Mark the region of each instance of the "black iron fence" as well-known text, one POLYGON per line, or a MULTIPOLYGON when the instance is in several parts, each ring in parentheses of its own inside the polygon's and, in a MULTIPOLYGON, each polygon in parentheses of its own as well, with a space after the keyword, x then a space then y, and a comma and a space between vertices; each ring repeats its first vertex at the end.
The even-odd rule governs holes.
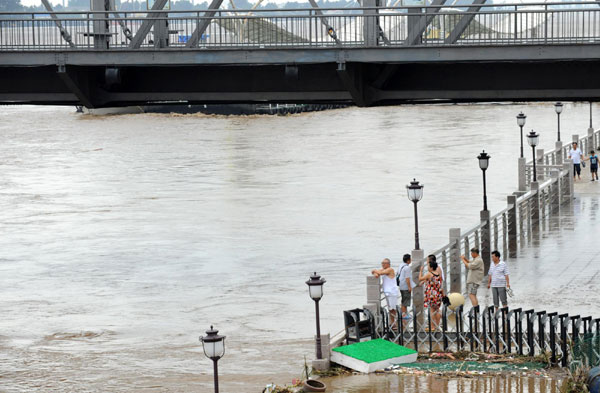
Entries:
MULTIPOLYGON (((375 337, 383 337, 402 345, 413 348, 418 351, 465 351, 523 355, 528 356, 545 355, 550 363, 564 367, 572 365, 600 366, 600 319, 589 316, 562 314, 556 312, 502 308, 497 310, 492 306, 486 308, 474 307, 465 312, 462 305, 453 310, 443 305, 440 326, 436 326, 428 309, 423 316, 414 309, 411 319, 398 318, 394 325, 390 324, 390 314, 384 307, 378 319, 373 316, 375 337)), ((399 309, 397 315, 402 315, 399 309)))

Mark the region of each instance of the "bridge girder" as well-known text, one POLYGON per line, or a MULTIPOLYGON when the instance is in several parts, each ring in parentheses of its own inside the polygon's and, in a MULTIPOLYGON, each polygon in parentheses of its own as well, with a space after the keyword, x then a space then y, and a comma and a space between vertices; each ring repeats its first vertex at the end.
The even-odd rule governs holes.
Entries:
POLYGON ((583 45, 519 46, 498 48, 482 47, 424 48, 360 48, 352 49, 224 51, 189 50, 171 51, 70 51, 58 55, 54 52, 40 53, 6 52, 0 61, 0 102, 37 103, 79 105, 99 107, 147 104, 162 101, 198 103, 255 102, 353 102, 361 106, 393 104, 407 102, 456 101, 565 100, 597 100, 600 96, 600 78, 596 75, 600 64, 600 44, 583 45), (121 77, 118 83, 108 83, 105 73, 107 68, 119 69, 121 77), (63 73, 58 73, 59 65, 64 65, 63 73))

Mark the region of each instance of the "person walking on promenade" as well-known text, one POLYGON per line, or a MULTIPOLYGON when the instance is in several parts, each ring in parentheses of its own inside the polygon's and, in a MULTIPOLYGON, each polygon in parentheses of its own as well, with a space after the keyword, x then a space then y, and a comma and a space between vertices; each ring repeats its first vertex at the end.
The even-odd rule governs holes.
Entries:
POLYGON ((411 277, 412 273, 410 266, 411 262, 411 255, 406 253, 403 257, 403 263, 399 266, 397 276, 397 281, 398 287, 400 291, 401 297, 401 301, 402 319, 410 319, 407 311, 410 306, 411 301, 412 283, 411 277))
POLYGON ((591 181, 598 181, 598 156, 596 155, 594 150, 591 150, 590 153, 589 157, 590 165, 590 170, 592 178, 591 181))
POLYGON ((583 154, 581 150, 578 146, 577 142, 573 142, 572 147, 569 152, 568 158, 572 159, 573 160, 574 168, 574 178, 576 175, 579 180, 581 179, 580 175, 581 171, 581 160, 583 156, 583 154))
POLYGON ((421 284, 425 284, 424 292, 425 304, 430 310, 433 323, 433 328, 434 330, 438 328, 440 324, 441 315, 440 310, 444 293, 442 283, 443 283, 442 272, 436 261, 436 257, 433 255, 428 255, 428 269, 427 273, 423 274, 423 270, 424 266, 422 266, 419 275, 419 281, 421 284))
POLYGON ((471 255, 473 259, 470 261, 463 255, 460 256, 465 266, 468 270, 467 281, 467 292, 471 301, 473 307, 478 306, 477 291, 484 277, 484 263, 482 259, 479 254, 479 248, 471 248, 471 255))
POLYGON ((507 298, 507 288, 510 289, 509 274, 508 267, 505 262, 500 260, 501 254, 496 250, 491 252, 493 264, 490 267, 488 275, 488 289, 492 288, 493 300, 496 311, 499 309, 499 300, 501 300, 503 307, 508 307, 507 298))
POLYGON ((399 296, 395 273, 393 268, 391 268, 391 261, 386 257, 381 263, 382 269, 374 269, 371 273, 376 277, 382 277, 382 287, 386 300, 391 319, 390 324, 393 330, 397 330, 396 325, 396 313, 398 294, 399 296))

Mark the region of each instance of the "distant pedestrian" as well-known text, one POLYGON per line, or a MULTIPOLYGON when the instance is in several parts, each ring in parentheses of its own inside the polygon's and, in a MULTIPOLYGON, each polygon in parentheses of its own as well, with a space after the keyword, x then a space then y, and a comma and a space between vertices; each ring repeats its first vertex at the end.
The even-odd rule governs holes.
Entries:
POLYGON ((422 266, 419 275, 419 280, 421 284, 425 284, 424 295, 425 304, 430 310, 433 323, 433 328, 436 329, 439 327, 441 317, 440 308, 442 303, 442 299, 444 295, 443 286, 442 269, 437 264, 435 255, 428 255, 428 271, 423 275, 423 270, 424 266, 422 266))
POLYGON ((401 303, 402 319, 410 319, 407 310, 410 305, 411 301, 412 283, 411 276, 412 278, 412 271, 410 266, 411 262, 411 255, 406 253, 403 257, 403 263, 399 266, 397 274, 397 281, 398 287, 400 291, 401 297, 401 303))
POLYGON ((581 161, 583 157, 583 154, 581 150, 578 146, 577 142, 573 142, 572 147, 569 152, 568 158, 569 158, 573 160, 574 168, 574 178, 576 175, 579 180, 581 179, 580 175, 581 171, 581 161))
POLYGON ((500 260, 501 254, 497 251, 492 251, 492 259, 493 263, 490 267, 488 275, 488 289, 492 289, 494 305, 497 311, 499 307, 499 301, 501 299, 503 307, 508 307, 507 298, 507 291, 510 287, 508 267, 505 262, 500 260))
POLYGON ((591 150, 590 153, 589 157, 590 165, 590 170, 592 178, 591 181, 598 181, 598 156, 596 155, 594 150, 591 150))
POLYGON ((473 306, 478 306, 477 292, 480 285, 483 280, 484 276, 484 263, 482 259, 479 254, 479 248, 471 248, 471 255, 473 259, 470 261, 463 255, 460 256, 465 266, 468 270, 467 281, 467 292, 473 306))
POLYGON ((372 270, 372 274, 376 277, 382 277, 382 287, 386 300, 391 319, 390 324, 393 330, 396 330, 396 314, 397 302, 399 293, 394 270, 391 266, 391 261, 386 257, 381 263, 382 268, 372 270))

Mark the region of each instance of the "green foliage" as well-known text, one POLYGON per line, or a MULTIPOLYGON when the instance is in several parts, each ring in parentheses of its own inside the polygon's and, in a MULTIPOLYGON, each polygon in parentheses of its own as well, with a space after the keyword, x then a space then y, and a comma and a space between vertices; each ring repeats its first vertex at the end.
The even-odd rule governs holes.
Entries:
POLYGON ((0 0, 0 12, 7 12, 24 11, 25 7, 22 5, 20 0, 0 0))

